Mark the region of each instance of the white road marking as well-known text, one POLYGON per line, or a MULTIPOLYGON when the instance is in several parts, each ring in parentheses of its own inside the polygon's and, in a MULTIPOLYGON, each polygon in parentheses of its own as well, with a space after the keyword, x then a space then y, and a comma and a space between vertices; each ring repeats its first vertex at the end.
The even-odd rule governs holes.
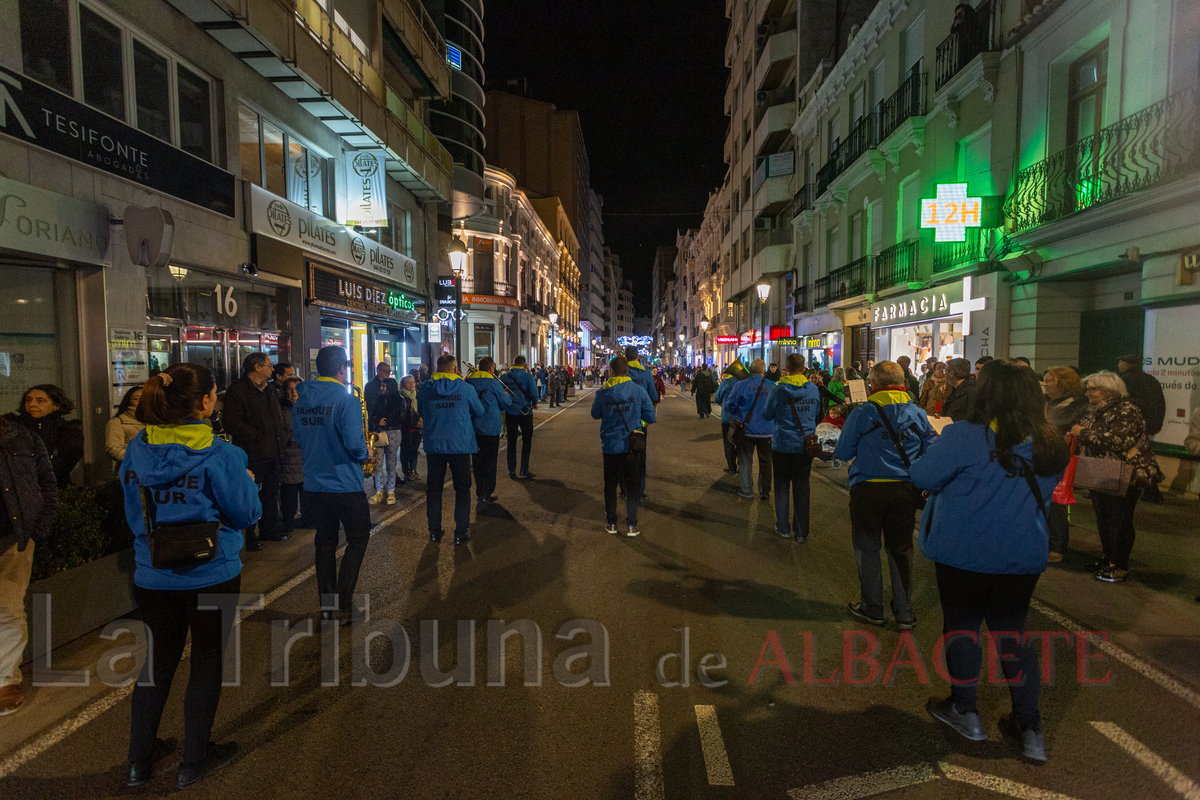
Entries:
POLYGON ((696 705, 695 709, 701 744, 706 766, 709 784, 719 786, 735 786, 734 779, 714 706, 708 705, 696 705))
POLYGON ((1014 781, 956 766, 940 761, 938 766, 947 779, 971 785, 1021 800, 1075 800, 1071 796, 1022 784, 1014 781))
POLYGON ((791 800, 855 800, 870 797, 897 789, 930 781, 939 778, 931 764, 911 765, 866 774, 835 779, 811 786, 789 790, 788 794, 791 800))
POLYGON ((1116 724, 1103 722, 1090 722, 1093 727, 1140 762, 1186 800, 1200 800, 1200 785, 1183 774, 1131 736, 1116 724))
POLYGON ((665 793, 661 747, 661 734, 659 720, 659 705, 657 695, 646 691, 637 691, 634 696, 635 750, 635 800, 662 800, 665 793))

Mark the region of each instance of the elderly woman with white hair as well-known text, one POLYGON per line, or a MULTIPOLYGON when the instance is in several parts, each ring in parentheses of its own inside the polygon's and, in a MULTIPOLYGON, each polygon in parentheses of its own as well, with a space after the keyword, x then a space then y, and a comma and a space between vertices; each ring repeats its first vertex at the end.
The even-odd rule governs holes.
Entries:
POLYGON ((1089 376, 1084 382, 1085 392, 1091 408, 1070 431, 1089 455, 1117 458, 1133 466, 1133 472, 1127 492, 1123 495, 1109 494, 1093 490, 1091 496, 1103 551, 1103 557, 1093 565, 1098 580, 1113 583, 1127 581, 1130 556, 1135 538, 1134 513, 1140 494, 1144 489, 1158 484, 1164 477, 1152 453, 1144 419, 1140 410, 1129 398, 1125 383, 1119 375, 1110 371, 1102 371, 1089 376))

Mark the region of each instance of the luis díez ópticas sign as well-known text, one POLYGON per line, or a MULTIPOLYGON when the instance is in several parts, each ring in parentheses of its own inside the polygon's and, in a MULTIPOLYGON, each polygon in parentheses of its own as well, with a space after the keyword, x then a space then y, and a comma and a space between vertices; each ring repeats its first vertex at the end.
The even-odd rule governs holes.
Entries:
POLYGON ((109 214, 106 208, 0 177, 0 248, 32 253, 59 259, 94 264, 106 264, 109 241, 109 214))
POLYGON ((329 256, 345 266, 363 271, 409 287, 418 292, 423 289, 414 260, 362 236, 330 219, 323 217, 252 184, 247 184, 249 192, 249 227, 251 232, 268 236, 302 248, 329 256))
POLYGON ((321 305, 332 306, 362 311, 399 320, 418 322, 424 321, 426 302, 424 298, 414 296, 391 287, 373 283, 350 273, 325 267, 309 261, 309 299, 321 305))
POLYGON ((212 164, 91 108, 39 82, 0 66, 0 132, 17 139, 232 218, 234 214, 234 176, 212 164))

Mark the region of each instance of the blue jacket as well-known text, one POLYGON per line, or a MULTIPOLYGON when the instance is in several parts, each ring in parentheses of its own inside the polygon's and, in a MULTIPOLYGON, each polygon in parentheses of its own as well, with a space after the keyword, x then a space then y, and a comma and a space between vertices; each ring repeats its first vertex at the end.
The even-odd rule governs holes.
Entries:
POLYGON ((721 423, 728 423, 731 418, 730 410, 728 401, 731 391, 738 384, 738 379, 732 376, 726 376, 721 382, 712 401, 721 406, 721 423))
MULTIPOLYGON (((1048 558, 1048 532, 1046 516, 1039 510, 1029 483, 1021 473, 1009 475, 994 457, 994 434, 987 426, 963 421, 947 426, 922 457, 914 463, 911 472, 914 484, 932 493, 922 517, 918 541, 921 552, 930 560, 971 571, 995 574, 1032 574, 1044 572, 1048 558)), ((1062 472, 1052 475, 1035 477, 1045 503, 1049 504, 1062 472)), ((1032 463, 1032 440, 1028 440, 1014 448, 1014 467, 1032 463)))
POLYGON ((517 416, 521 416, 531 413, 539 398, 539 393, 535 377, 525 367, 511 367, 500 379, 513 395, 513 402, 506 413, 517 416))
POLYGON ((124 495, 125 517, 135 536, 135 584, 146 589, 183 590, 204 588, 224 582, 240 574, 242 566, 239 554, 243 544, 242 530, 257 522, 262 512, 256 481, 247 473, 247 457, 243 449, 215 437, 211 426, 198 421, 180 425, 148 426, 129 443, 118 473, 124 495), (145 485, 153 493, 152 523, 220 521, 217 553, 211 561, 187 569, 163 570, 151 566, 150 544, 144 522, 139 485, 145 485))
POLYGON ((474 388, 484 409, 484 414, 474 420, 474 428, 477 434, 487 436, 500 436, 503 427, 502 410, 509 408, 513 403, 513 398, 496 377, 489 372, 475 371, 465 381, 474 388))
POLYGON ((363 491, 364 480, 361 465, 369 456, 363 431, 362 404, 347 391, 347 387, 333 378, 320 377, 297 385, 298 398, 292 409, 292 427, 295 439, 303 454, 304 468, 304 487, 305 491, 339 493, 363 491))
POLYGON ((763 375, 756 374, 741 380, 730 390, 728 397, 730 417, 744 422, 752 407, 753 412, 745 435, 752 437, 766 438, 772 436, 773 426, 770 420, 765 418, 763 414, 771 391, 775 386, 773 382, 766 380, 763 375))
MULTIPOLYGON (((633 361, 628 363, 628 377, 643 387, 652 403, 656 404, 660 399, 656 388, 654 382, 653 376, 650 371, 642 367, 639 361, 633 361)), ((644 420, 650 422, 653 420, 644 420)))
POLYGON ((601 420, 600 435, 603 454, 619 454, 627 452, 629 433, 640 429, 642 421, 650 423, 657 421, 653 404, 641 385, 627 377, 612 377, 595 393, 591 413, 593 419, 601 420))
POLYGON ((804 440, 807 435, 815 433, 821 407, 821 400, 818 388, 801 375, 783 377, 779 383, 772 389, 762 413, 764 419, 773 421, 772 450, 786 453, 799 453, 804 451, 804 440), (798 430, 796 422, 798 418, 804 430, 798 430))
MULTIPOLYGON (((909 474, 875 407, 869 404, 854 409, 847 419, 838 438, 834 454, 835 459, 850 462, 849 481, 851 486, 863 481, 908 481, 909 474)), ((869 399, 880 404, 900 439, 911 464, 915 462, 937 438, 924 410, 910 401, 910 396, 904 391, 880 391, 871 395, 869 399)))
POLYGON ((485 416, 485 409, 476 390, 459 376, 452 373, 434 373, 431 378, 418 389, 418 404, 421 409, 424 422, 423 446, 426 453, 447 454, 475 454, 478 449, 472 421, 485 416))

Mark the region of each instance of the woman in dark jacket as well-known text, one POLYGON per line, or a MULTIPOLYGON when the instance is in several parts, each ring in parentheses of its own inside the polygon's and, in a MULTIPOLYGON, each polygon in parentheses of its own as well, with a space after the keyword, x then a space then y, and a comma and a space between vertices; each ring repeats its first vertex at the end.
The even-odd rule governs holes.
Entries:
MULTIPOLYGON (((1078 373, 1069 367, 1052 367, 1043 374, 1042 389, 1046 397, 1046 419, 1065 437, 1088 410, 1089 405, 1078 373)), ((1052 502, 1048 516, 1049 532, 1050 562, 1061 562, 1067 549, 1069 540, 1069 505, 1052 502)))
POLYGON ((39 436, 46 448, 60 489, 69 483, 70 473, 83 457, 83 438, 81 421, 65 419, 75 408, 74 404, 62 389, 52 384, 41 384, 27 390, 16 413, 7 416, 39 436))
POLYGON ((403 472, 397 476, 397 459, 402 443, 402 419, 403 405, 398 383, 394 378, 387 378, 381 382, 380 390, 372 399, 368 413, 370 432, 386 434, 386 443, 374 446, 377 463, 374 478, 376 493, 370 500, 374 503, 396 504, 395 491, 396 485, 406 483, 406 478, 403 472))
POLYGON ((48 538, 55 515, 58 498, 58 485, 45 446, 36 435, 4 418, 0 418, 0 717, 14 712, 23 704, 21 663, 28 636, 25 616, 24 597, 30 581, 35 546, 48 538))
POLYGON ((292 433, 292 409, 298 397, 296 386, 302 381, 297 376, 284 381, 280 402, 285 428, 288 434, 288 442, 281 460, 280 481, 281 533, 291 533, 294 529, 296 511, 300 507, 302 527, 310 527, 305 523, 304 512, 303 489, 304 476, 302 452, 292 433))
POLYGON ((982 654, 978 632, 984 621, 993 635, 1012 699, 1013 714, 1000 719, 1001 731, 1017 739, 1026 759, 1044 763, 1046 756, 1038 706, 1040 683, 1038 659, 1025 639, 1026 622, 1033 591, 1047 563, 1048 539, 1045 507, 1068 462, 1068 452, 1062 437, 1045 419, 1041 392, 1035 375, 1028 368, 993 360, 982 368, 972 410, 966 419, 949 426, 910 468, 913 484, 932 493, 923 514, 918 542, 922 553, 935 563, 946 640, 946 663, 952 682, 950 698, 927 704, 928 713, 969 740, 980 741, 987 739, 975 701, 982 654))
POLYGON ((1087 377, 1084 389, 1091 406, 1088 412, 1070 431, 1078 440, 1079 447, 1091 456, 1115 458, 1133 466, 1133 472, 1127 492, 1121 496, 1092 490, 1091 495, 1103 551, 1102 559, 1093 565, 1098 580, 1113 583, 1127 581, 1130 557, 1135 537, 1133 523, 1135 510, 1141 491, 1162 482, 1164 477, 1151 450, 1145 422, 1140 410, 1128 397, 1124 382, 1120 376, 1110 371, 1103 371, 1087 377))

